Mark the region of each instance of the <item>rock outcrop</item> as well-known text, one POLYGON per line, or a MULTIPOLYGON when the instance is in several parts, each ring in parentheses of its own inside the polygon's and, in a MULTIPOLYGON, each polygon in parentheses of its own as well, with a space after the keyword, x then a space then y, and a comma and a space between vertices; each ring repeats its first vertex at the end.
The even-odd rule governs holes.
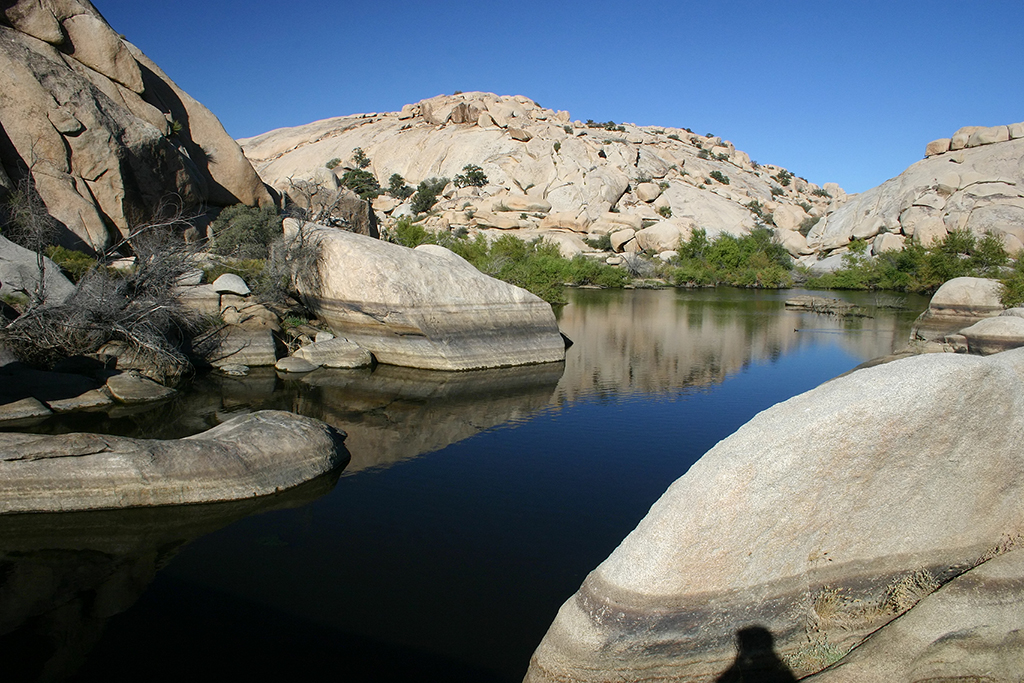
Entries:
POLYGON ((344 464, 349 456, 342 443, 344 434, 316 420, 286 412, 264 411, 235 418, 202 433, 180 440, 160 441, 81 433, 52 436, 14 433, 0 434, 0 514, 129 508, 239 500, 272 494, 311 480, 344 464))
POLYGON ((452 252, 436 245, 423 245, 415 250, 349 232, 285 219, 286 238, 292 238, 301 228, 307 240, 320 245, 319 277, 296 277, 296 284, 307 305, 339 335, 371 352, 380 363, 439 370, 462 370, 563 361, 565 347, 550 305, 528 291, 489 277, 452 252))
MULTIPOLYGON (((983 358, 953 354, 924 355, 854 372, 766 410, 713 448, 667 491, 638 526, 562 608, 533 658, 526 681, 589 681, 714 680, 732 663, 734 634, 756 624, 775 636, 778 654, 799 677, 820 670, 940 586, 1003 551, 1024 529, 1024 462, 1018 440, 1024 424, 1024 349, 983 358)), ((1020 582, 1008 585, 1020 603, 1020 582)))
POLYGON ((63 228, 62 243, 103 250, 135 224, 152 216, 163 201, 173 197, 188 208, 201 205, 268 204, 273 200, 238 147, 212 113, 177 87, 155 64, 111 28, 88 0, 19 0, 4 3, 0 15, 0 135, 0 195, 10 191, 22 178, 30 178, 31 186, 63 228))
MULTIPOLYGON (((406 106, 399 112, 345 116, 274 131, 238 141, 264 181, 300 203, 305 201, 295 189, 300 182, 312 182, 333 191, 343 173, 356 167, 353 151, 360 147, 370 161, 369 170, 384 187, 396 172, 413 185, 433 177, 456 178, 468 163, 481 167, 489 183, 482 187, 448 185, 437 205, 438 214, 425 222, 428 229, 513 230, 531 238, 557 232, 608 234, 600 224, 610 214, 632 220, 635 231, 660 222, 674 223, 682 236, 694 226, 704 228, 711 236, 720 233, 742 234, 757 226, 761 215, 790 208, 786 216, 807 216, 821 217, 834 210, 846 196, 834 183, 820 188, 776 166, 759 165, 721 137, 698 135, 684 129, 572 121, 568 112, 545 109, 526 97, 473 92, 436 97, 406 106), (722 174, 729 184, 712 179, 712 173, 722 174)), ((410 206, 388 198, 374 203, 380 223, 387 227, 410 206)), ((650 248, 663 249, 666 243, 656 242, 650 248)))
POLYGON ((1011 683, 1020 680, 1024 665, 1024 551, 1016 550, 994 558, 959 576, 925 598, 906 614, 881 629, 836 666, 805 680, 815 683, 925 683, 929 681, 984 681, 994 683, 1011 683))
POLYGON ((999 315, 1005 309, 1001 302, 1002 286, 998 280, 988 278, 960 277, 945 282, 933 295, 928 308, 916 319, 910 338, 928 341, 940 340, 947 335, 974 324, 983 319, 999 315))
POLYGON ((896 248, 894 240, 878 241, 877 237, 891 235, 929 247, 953 230, 968 230, 978 236, 991 232, 1000 238, 1008 252, 1016 254, 1024 248, 1024 123, 990 128, 962 128, 953 138, 930 143, 926 150, 926 158, 914 164, 901 174, 877 187, 855 196, 814 227, 808 235, 808 245, 821 254, 844 248, 853 239, 873 240, 874 253, 896 248))

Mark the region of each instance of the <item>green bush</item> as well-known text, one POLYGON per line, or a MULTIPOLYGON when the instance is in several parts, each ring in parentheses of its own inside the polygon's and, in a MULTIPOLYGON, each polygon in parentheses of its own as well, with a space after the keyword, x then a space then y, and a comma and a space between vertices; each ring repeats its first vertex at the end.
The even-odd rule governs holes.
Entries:
POLYGON ((599 235, 593 238, 588 237, 584 237, 583 240, 587 245, 596 250, 603 251, 611 251, 612 249, 609 233, 603 235, 599 235))
POLYGON ((573 126, 567 124, 563 126, 563 129, 566 134, 571 135, 574 133, 573 126))
MULTIPOLYGON (((837 271, 808 280, 808 286, 827 289, 876 289, 921 292, 931 292, 950 279, 963 276, 988 277, 1000 277, 1009 259, 998 237, 986 235, 980 239, 968 231, 954 231, 939 242, 927 249, 915 243, 908 243, 902 251, 885 252, 873 258, 866 256, 867 244, 859 241, 851 242, 849 254, 844 255, 842 267, 837 271)), ((1019 261, 1013 272, 1004 278, 1004 295, 1017 286, 1013 280, 1020 267, 1019 261)))
POLYGON ((51 246, 46 248, 45 255, 57 264, 72 282, 76 283, 90 270, 98 264, 96 259, 81 251, 71 250, 61 246, 51 246))
POLYGON ((668 138, 673 140, 680 141, 680 138, 678 134, 672 133, 667 136, 668 138))
POLYGON ((770 190, 773 197, 780 196, 784 194, 784 190, 781 188, 776 186, 772 186, 770 190))
POLYGON ((394 232, 394 241, 397 243, 407 247, 414 248, 421 244, 433 242, 432 236, 420 225, 413 222, 409 217, 401 217, 397 223, 394 232))
POLYGON ((420 182, 415 193, 412 198, 412 209, 414 213, 419 214, 426 213, 433 207, 437 200, 437 195, 440 194, 448 183, 448 178, 431 178, 420 182))
POLYGON ((266 270, 266 260, 258 258, 241 259, 218 263, 203 268, 203 283, 213 283, 217 278, 226 273, 235 274, 242 278, 251 289, 257 290, 266 270))
POLYGON ((413 188, 406 184, 404 179, 399 173, 394 173, 389 179, 389 184, 386 192, 391 196, 400 200, 404 200, 411 196, 414 192, 413 188))
POLYGON ((782 246, 775 240, 773 231, 767 228, 758 228, 743 236, 737 237, 724 233, 710 241, 703 229, 695 229, 690 238, 679 243, 679 263, 668 272, 672 280, 678 286, 704 286, 723 284, 745 287, 776 288, 792 286, 792 260, 782 246))
POLYGON ((369 172, 360 168, 347 170, 342 176, 340 180, 341 184, 357 193, 364 200, 371 201, 382 193, 381 188, 376 178, 369 172))
POLYGON ((468 164, 463 167, 463 173, 456 175, 453 182, 459 188, 470 186, 481 187, 487 185, 488 179, 482 168, 473 164, 468 164))
POLYGON ((553 148, 556 153, 560 151, 561 147, 561 145, 559 141, 555 141, 553 144, 553 148))
POLYGON ((710 171, 709 177, 717 181, 722 184, 726 185, 730 185, 730 179, 725 175, 718 170, 710 171))
POLYGON ((371 162, 361 147, 358 147, 353 150, 353 159, 358 169, 364 169, 368 167, 371 162))
POLYGON ((211 243, 211 251, 219 255, 245 259, 260 259, 268 257, 268 246, 282 234, 282 218, 273 207, 259 208, 238 204, 223 209, 210 227, 211 243))
POLYGON ((664 205, 666 206, 661 206, 657 208, 657 213, 665 218, 672 218, 672 210, 670 206, 664 205))
POLYGON ((341 159, 336 157, 326 162, 325 167, 330 170, 332 170, 341 164, 341 159))
POLYGON ((829 192, 822 188, 816 188, 812 191, 812 195, 831 199, 831 196, 829 192))
POLYGON ((813 216, 808 216, 802 220, 798 228, 798 232, 806 237, 813 228, 819 221, 821 217, 813 216))
POLYGON ((707 150, 703 148, 698 151, 697 157, 703 159, 709 159, 710 155, 708 151, 707 150))
POLYGON ((792 173, 785 169, 781 169, 775 176, 771 176, 783 187, 789 186, 793 177, 792 173))

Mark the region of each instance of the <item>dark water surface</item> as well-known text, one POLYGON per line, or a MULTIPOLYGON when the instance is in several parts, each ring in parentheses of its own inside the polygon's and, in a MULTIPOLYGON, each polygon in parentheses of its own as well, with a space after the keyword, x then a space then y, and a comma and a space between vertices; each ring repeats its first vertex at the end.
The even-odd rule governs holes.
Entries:
POLYGON ((173 437, 200 431, 240 411, 277 407, 315 416, 346 430, 352 460, 344 472, 269 500, 172 509, 0 518, 0 659, 4 680, 224 680, 317 677, 356 681, 521 681, 532 653, 560 606, 636 524, 662 492, 708 449, 760 411, 903 344, 926 299, 904 298, 905 311, 877 308, 873 295, 844 294, 873 317, 845 319, 783 310, 783 300, 799 292, 708 291, 576 291, 560 313, 560 327, 574 342, 564 364, 447 375, 380 366, 373 372, 319 370, 301 379, 283 380, 269 372, 243 379, 204 378, 189 396, 155 411, 85 424, 50 425, 52 429, 85 428, 142 436, 173 437))

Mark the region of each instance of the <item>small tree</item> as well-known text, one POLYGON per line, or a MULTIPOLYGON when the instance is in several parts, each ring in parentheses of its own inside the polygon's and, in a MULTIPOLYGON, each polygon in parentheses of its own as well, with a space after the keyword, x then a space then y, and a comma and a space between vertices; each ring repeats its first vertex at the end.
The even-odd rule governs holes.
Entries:
POLYGON ((381 194, 381 188, 376 178, 369 172, 360 168, 346 171, 341 178, 341 184, 357 193, 364 200, 371 201, 381 194))
POLYGON ((454 179, 454 184, 460 188, 469 186, 482 187, 488 183, 488 179, 481 167, 472 164, 468 164, 463 167, 463 174, 456 175, 454 179))
POLYGON ((425 213, 433 207, 437 200, 437 196, 449 182, 447 178, 431 178, 421 182, 418 187, 416 192, 412 199, 412 207, 413 212, 418 214, 425 213))
POLYGON ((391 196, 397 199, 404 200, 411 196, 414 192, 413 188, 407 185, 404 178, 399 173, 394 173, 389 179, 389 184, 386 191, 391 196))
POLYGON ((358 147, 353 150, 353 159, 358 169, 364 169, 368 167, 371 162, 361 147, 358 147))

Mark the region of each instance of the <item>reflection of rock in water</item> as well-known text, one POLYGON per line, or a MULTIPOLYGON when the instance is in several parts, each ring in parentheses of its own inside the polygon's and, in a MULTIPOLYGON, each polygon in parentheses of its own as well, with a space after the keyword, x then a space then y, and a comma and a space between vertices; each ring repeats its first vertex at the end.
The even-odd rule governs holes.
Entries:
POLYGON ((778 358, 798 346, 827 334, 853 355, 866 359, 891 353, 894 347, 905 344, 913 312, 900 319, 890 311, 868 309, 876 317, 843 320, 811 313, 785 309, 782 294, 761 294, 728 289, 691 292, 676 290, 640 291, 575 291, 559 317, 560 329, 575 342, 567 352, 565 374, 556 394, 559 401, 565 401, 592 394, 628 392, 662 393, 684 387, 718 383, 753 361, 778 358))
POLYGON ((564 363, 548 363, 531 366, 451 373, 446 373, 379 365, 372 375, 342 371, 312 373, 302 380, 311 391, 301 392, 296 405, 298 412, 315 417, 346 431, 349 435, 346 445, 353 457, 345 473, 370 467, 385 465, 443 448, 494 426, 524 418, 550 405, 553 392, 564 370, 564 363))
POLYGON ((59 680, 73 674, 84 662, 90 650, 98 642, 108 619, 130 608, 157 574, 182 545, 249 515, 270 510, 301 506, 331 491, 339 475, 334 473, 275 496, 232 503, 96 512, 0 516, 0 657, 5 681, 59 680))

